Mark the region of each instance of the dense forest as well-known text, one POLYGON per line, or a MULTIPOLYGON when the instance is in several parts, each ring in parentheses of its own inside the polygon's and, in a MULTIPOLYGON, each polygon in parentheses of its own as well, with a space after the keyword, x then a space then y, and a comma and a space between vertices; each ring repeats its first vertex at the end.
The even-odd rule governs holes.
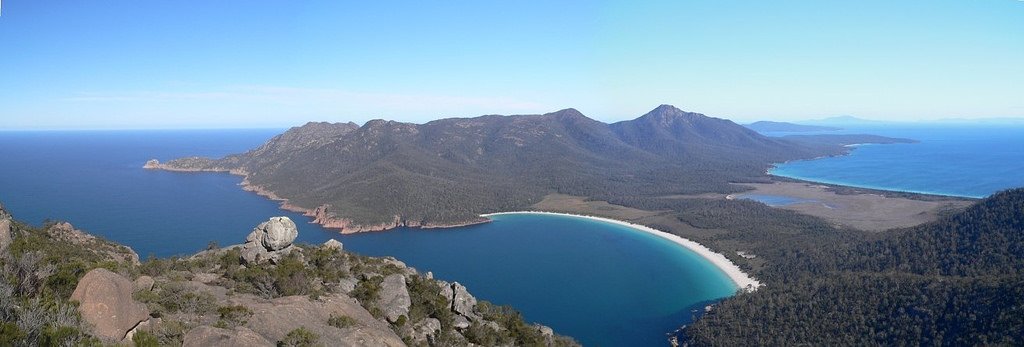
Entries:
MULTIPOLYGON (((766 264, 755 272, 767 285, 753 293, 746 293, 723 301, 713 310, 685 330, 693 345, 885 345, 962 345, 995 344, 1018 345, 1024 343, 1024 204, 1024 188, 996 194, 964 211, 937 221, 911 228, 875 234, 833 229, 808 217, 742 202, 725 201, 718 204, 690 201, 680 205, 665 203, 657 206, 673 208, 681 220, 703 227, 729 229, 730 233, 702 240, 721 249, 743 249, 757 254, 766 264)), ((634 203, 653 207, 651 200, 634 203)))
POLYGON ((396 216, 405 222, 444 224, 476 220, 478 214, 526 208, 552 192, 607 200, 614 197, 723 192, 727 193, 742 190, 730 182, 766 181, 765 170, 775 162, 845 153, 842 144, 890 140, 856 135, 826 140, 822 137, 790 140, 766 137, 730 121, 679 110, 665 104, 636 119, 609 124, 593 120, 572 108, 542 115, 495 116, 443 119, 421 124, 374 120, 363 125, 314 123, 292 129, 249 152, 219 159, 182 158, 163 165, 171 169, 233 171, 246 174, 249 182, 289 200, 290 204, 308 209, 327 204, 335 217, 348 219, 362 225, 392 221, 396 216))

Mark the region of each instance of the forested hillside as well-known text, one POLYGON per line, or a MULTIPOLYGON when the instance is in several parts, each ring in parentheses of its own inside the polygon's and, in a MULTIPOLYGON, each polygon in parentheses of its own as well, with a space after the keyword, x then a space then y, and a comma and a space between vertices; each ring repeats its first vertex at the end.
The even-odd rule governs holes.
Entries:
MULTIPOLYGON (((758 246, 768 265, 762 273, 770 281, 758 291, 728 299, 686 330, 695 345, 861 345, 865 344, 958 345, 998 344, 1018 345, 1024 342, 1024 189, 1017 189, 999 193, 962 212, 935 222, 907 229, 872 235, 851 233, 852 237, 841 237, 795 218, 788 229, 804 242, 798 246, 775 246, 781 250, 772 252, 770 246, 758 246)), ((757 211, 738 212, 738 219, 757 218, 757 211)), ((703 219, 717 228, 733 222, 703 219)), ((761 238, 771 238, 776 230, 770 224, 761 226, 770 231, 761 238)))
POLYGON ((561 193, 607 200, 616 197, 738 191, 730 182, 765 181, 765 169, 774 162, 844 153, 841 141, 825 144, 765 137, 730 121, 687 112, 665 104, 634 120, 607 124, 588 118, 573 108, 542 115, 494 116, 444 119, 421 124, 374 120, 363 125, 314 123, 292 129, 253 151, 220 159, 187 158, 152 167, 179 170, 230 171, 247 175, 249 184, 288 200, 291 205, 310 210, 327 204, 329 217, 347 220, 355 224, 426 225, 456 224, 477 220, 480 213, 524 209, 550 193, 561 193))

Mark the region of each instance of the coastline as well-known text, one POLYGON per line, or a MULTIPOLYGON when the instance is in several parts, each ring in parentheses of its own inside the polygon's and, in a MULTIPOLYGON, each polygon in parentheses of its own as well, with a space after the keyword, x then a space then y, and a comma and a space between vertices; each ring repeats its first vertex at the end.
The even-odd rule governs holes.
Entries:
POLYGON ((299 213, 312 218, 312 222, 329 229, 336 229, 343 234, 378 231, 384 231, 400 227, 412 227, 424 229, 460 227, 491 222, 488 216, 507 214, 545 214, 585 218, 623 226, 668 240, 697 254, 713 264, 728 277, 736 286, 738 291, 754 291, 763 284, 744 272, 735 264, 723 255, 712 250, 705 246, 691 240, 646 226, 609 218, 565 213, 534 211, 514 211, 482 214, 478 220, 449 224, 435 224, 404 221, 398 216, 394 216, 394 222, 375 225, 353 225, 350 220, 333 217, 328 211, 330 205, 323 205, 310 209, 291 204, 288 199, 279 196, 263 187, 251 183, 245 170, 237 169, 215 168, 194 169, 190 168, 179 168, 154 161, 145 164, 144 169, 180 172, 220 172, 243 177, 239 185, 244 190, 278 202, 281 209, 299 213))
POLYGON ((777 168, 774 166, 765 173, 772 177, 777 177, 795 181, 832 186, 832 187, 850 189, 860 189, 898 194, 907 194, 927 196, 957 199, 969 199, 974 200, 986 198, 984 196, 979 196, 959 195, 951 193, 934 192, 904 189, 866 185, 859 185, 850 183, 833 181, 826 179, 815 179, 799 176, 790 176, 774 173, 771 171, 777 168))
POLYGON ((704 258, 715 266, 730 278, 737 288, 737 292, 743 291, 748 292, 754 291, 763 284, 744 272, 735 264, 722 254, 716 252, 705 246, 693 241, 679 236, 642 225, 619 220, 601 217, 575 214, 538 211, 510 211, 484 214, 480 217, 487 217, 499 215, 524 214, 535 214, 565 216, 583 218, 624 226, 638 231, 647 233, 668 240, 693 252, 704 258))

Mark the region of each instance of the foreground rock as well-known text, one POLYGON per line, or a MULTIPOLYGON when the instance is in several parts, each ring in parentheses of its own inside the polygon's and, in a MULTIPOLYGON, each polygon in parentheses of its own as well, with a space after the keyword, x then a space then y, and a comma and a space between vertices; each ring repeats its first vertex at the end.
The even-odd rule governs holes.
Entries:
POLYGON ((13 221, 12 223, 11 215, 4 209, 3 205, 0 205, 0 252, 5 251, 13 241, 12 227, 13 221))
POLYGON ((377 320, 354 299, 342 294, 334 294, 314 301, 305 296, 293 296, 274 299, 268 303, 258 302, 246 302, 254 314, 248 321, 247 327, 272 341, 280 341, 290 332, 301 327, 318 335, 320 344, 334 346, 406 346, 401 338, 394 333, 386 323, 377 320), (332 316, 337 317, 349 317, 352 321, 352 325, 344 328, 330 326, 329 321, 332 316))
POLYGON ((201 326, 191 330, 184 336, 183 347, 200 347, 209 346, 232 347, 271 347, 276 345, 246 327, 237 327, 233 329, 226 329, 207 326, 201 326))
POLYGON ((378 300, 378 304, 384 312, 384 315, 388 321, 393 323, 398 321, 399 317, 408 315, 411 304, 411 300, 407 288, 405 275, 397 274, 386 276, 381 285, 380 299, 378 300))
MULTIPOLYGON (((14 313, 14 324, 28 332, 24 345, 89 345, 96 341, 105 345, 140 345, 235 346, 308 345, 339 346, 422 346, 428 345, 457 346, 574 345, 571 340, 560 336, 549 338, 536 328, 520 329, 526 325, 518 314, 477 301, 460 285, 439 282, 393 258, 375 258, 344 252, 342 243, 334 241, 319 246, 293 245, 298 233, 293 222, 285 218, 274 218, 258 226, 249 236, 246 244, 208 250, 189 257, 150 260, 138 267, 126 248, 78 231, 64 222, 38 229, 20 223, 11 235, 15 246, 30 240, 32 245, 51 252, 56 257, 47 259, 38 254, 16 254, 22 259, 41 259, 37 278, 19 282, 24 291, 10 291, 18 301, 0 298, 0 314, 14 313), (19 294, 48 284, 48 272, 64 263, 80 264, 85 272, 70 295, 55 298, 57 308, 78 310, 79 315, 58 314, 41 318, 32 307, 40 305, 39 294, 28 297, 19 294), (54 340, 42 330, 50 326, 67 327, 65 336, 54 340), (48 319, 55 320, 55 325, 34 323, 48 319), (245 259, 243 248, 257 256, 245 259), (134 282, 120 273, 138 275, 134 282), (77 306, 66 301, 79 301, 77 306)), ((8 296, 6 282, 0 282, 1 296, 8 296)))
POLYGON ((78 308, 84 320, 92 325, 96 336, 109 341, 120 341, 125 338, 126 334, 140 323, 149 319, 150 312, 145 305, 134 300, 132 295, 134 288, 133 282, 126 278, 102 268, 89 271, 81 280, 70 298, 80 303, 78 308))
POLYGON ((269 220, 257 226, 248 236, 245 243, 242 247, 241 254, 242 259, 247 263, 257 263, 268 261, 275 263, 283 256, 295 249, 293 243, 299 233, 294 222, 287 217, 274 217, 269 220))

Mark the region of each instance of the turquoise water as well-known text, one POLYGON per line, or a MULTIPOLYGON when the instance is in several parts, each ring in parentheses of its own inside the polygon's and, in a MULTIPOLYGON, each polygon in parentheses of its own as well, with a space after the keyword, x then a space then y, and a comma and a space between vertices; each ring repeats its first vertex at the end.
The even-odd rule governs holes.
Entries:
POLYGON ((695 253, 684 251, 670 241, 623 226, 575 217, 515 214, 495 216, 492 223, 452 229, 430 230, 403 229, 390 232, 348 235, 341 239, 347 249, 375 256, 392 255, 421 270, 433 272, 440 279, 457 279, 477 295, 497 304, 510 304, 523 312, 525 317, 549 324, 557 331, 576 337, 586 345, 623 346, 665 345, 665 334, 690 321, 693 309, 702 309, 705 303, 733 294, 737 288, 721 271, 695 253))
POLYGON ((479 298, 520 309, 528 321, 544 323, 589 345, 618 346, 666 345, 666 334, 687 323, 706 303, 732 294, 736 289, 726 276, 702 258, 663 239, 618 225, 572 217, 529 215, 498 216, 493 223, 452 229, 430 230, 401 229, 387 232, 344 236, 310 223, 305 216, 278 209, 278 204, 238 188, 240 177, 214 173, 175 173, 140 169, 147 159, 165 160, 193 155, 218 157, 256 147, 281 130, 239 130, 225 131, 41 132, 0 132, 0 200, 18 219, 38 225, 48 218, 67 220, 84 230, 132 247, 142 256, 153 255, 162 257, 192 253, 205 248, 211 240, 223 245, 240 243, 255 225, 272 216, 285 215, 298 222, 300 242, 320 243, 332 237, 343 241, 347 250, 374 256, 394 256, 422 271, 433 271, 438 279, 462 282, 479 298))
POLYGON ((921 143, 857 146, 850 155, 778 164, 770 173, 774 175, 819 182, 878 189, 981 198, 1001 190, 1024 186, 1024 127, 1019 126, 945 125, 909 125, 891 124, 884 126, 854 128, 832 133, 864 133, 915 139, 921 143))

